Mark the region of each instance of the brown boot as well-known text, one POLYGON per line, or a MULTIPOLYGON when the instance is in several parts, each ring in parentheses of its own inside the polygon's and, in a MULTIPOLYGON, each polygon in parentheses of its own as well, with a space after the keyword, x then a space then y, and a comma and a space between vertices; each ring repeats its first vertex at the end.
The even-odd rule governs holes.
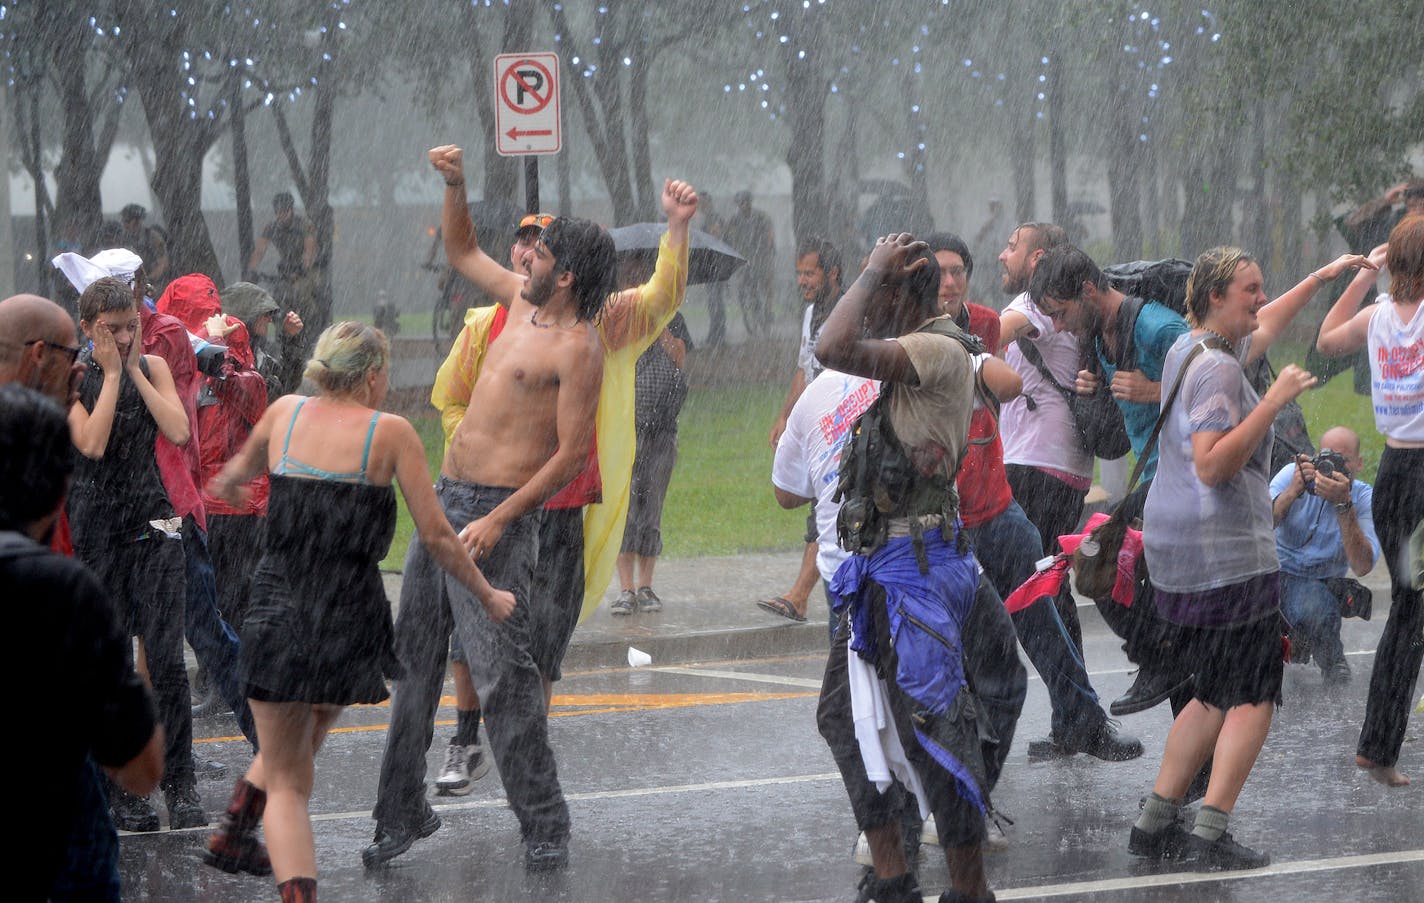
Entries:
POLYGON ((210 837, 203 859, 207 864, 228 873, 246 872, 258 876, 271 875, 271 864, 265 847, 256 834, 266 804, 267 794, 243 778, 237 781, 230 801, 216 831, 210 837))
POLYGON ((278 885, 278 889, 281 896, 282 903, 316 903, 316 894, 317 882, 315 878, 307 877, 294 877, 278 885))

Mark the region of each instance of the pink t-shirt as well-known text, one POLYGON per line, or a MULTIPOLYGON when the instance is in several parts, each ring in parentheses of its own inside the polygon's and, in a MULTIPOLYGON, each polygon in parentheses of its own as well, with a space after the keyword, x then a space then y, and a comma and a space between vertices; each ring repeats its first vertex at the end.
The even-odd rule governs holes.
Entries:
MULTIPOLYGON (((1015 341, 1004 344, 1004 359, 1023 379, 1023 390, 1019 397, 1002 406, 1000 428, 1005 463, 1031 466, 1091 479, 1094 462, 1078 440, 1071 411, 1065 398, 1023 354, 1015 341)), ((1059 385, 1072 389, 1079 369, 1079 354, 1077 336, 1057 330, 1051 320, 1036 308, 1025 293, 1015 298, 1005 309, 1019 312, 1038 332, 1030 338, 1059 385)))

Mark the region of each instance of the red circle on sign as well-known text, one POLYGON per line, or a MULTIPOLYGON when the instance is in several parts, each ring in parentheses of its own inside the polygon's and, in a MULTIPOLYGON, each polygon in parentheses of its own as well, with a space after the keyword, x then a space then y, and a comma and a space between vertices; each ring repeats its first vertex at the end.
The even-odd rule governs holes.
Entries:
POLYGON ((553 96, 553 77, 547 68, 535 60, 521 60, 508 67, 501 76, 500 87, 501 93, 506 105, 512 112, 524 115, 536 114, 549 104, 553 96), (517 71, 524 68, 532 68, 538 70, 544 80, 541 86, 542 96, 521 78, 517 71), (515 86, 523 88, 524 93, 536 101, 537 105, 530 107, 520 106, 510 95, 511 82, 515 86))

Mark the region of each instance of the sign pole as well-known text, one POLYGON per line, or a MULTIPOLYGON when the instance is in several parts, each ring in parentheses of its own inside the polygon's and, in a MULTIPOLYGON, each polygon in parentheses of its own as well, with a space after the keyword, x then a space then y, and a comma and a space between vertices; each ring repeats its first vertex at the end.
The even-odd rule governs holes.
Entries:
POLYGON ((525 161, 524 181, 526 200, 526 213, 531 214, 536 214, 540 212, 540 206, 538 164, 538 155, 528 155, 525 161))

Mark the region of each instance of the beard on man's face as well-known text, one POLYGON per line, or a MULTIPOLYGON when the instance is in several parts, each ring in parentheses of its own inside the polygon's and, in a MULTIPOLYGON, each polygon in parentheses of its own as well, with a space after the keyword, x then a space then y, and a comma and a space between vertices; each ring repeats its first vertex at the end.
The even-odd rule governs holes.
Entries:
POLYGON ((550 271, 541 278, 530 274, 521 293, 522 297, 535 307, 542 307, 552 297, 555 279, 554 273, 550 271))

